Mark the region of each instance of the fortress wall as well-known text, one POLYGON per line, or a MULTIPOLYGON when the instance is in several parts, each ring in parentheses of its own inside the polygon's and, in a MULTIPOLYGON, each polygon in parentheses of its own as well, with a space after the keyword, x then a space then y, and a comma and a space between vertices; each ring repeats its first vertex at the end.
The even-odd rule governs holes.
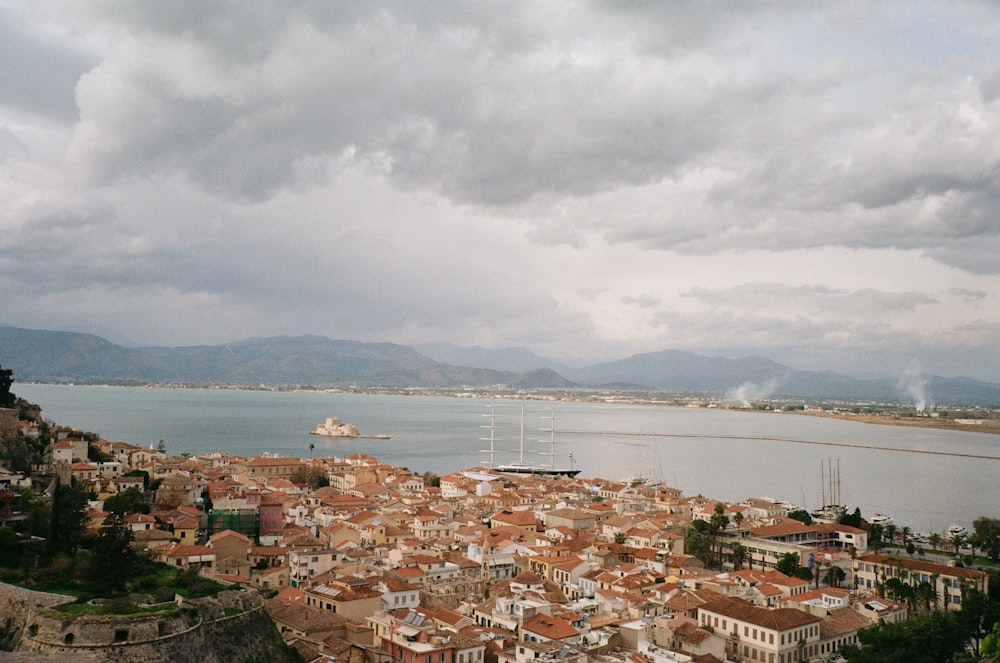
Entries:
POLYGON ((44 610, 74 598, 26 590, 0 583, 0 614, 9 615, 10 631, 16 630, 16 651, 76 656, 87 653, 120 663, 223 663, 266 660, 281 661, 286 659, 281 638, 263 607, 263 602, 256 590, 235 590, 223 592, 216 598, 182 601, 180 614, 84 615, 62 619, 56 614, 44 610), (226 608, 242 610, 237 614, 225 616, 226 608))

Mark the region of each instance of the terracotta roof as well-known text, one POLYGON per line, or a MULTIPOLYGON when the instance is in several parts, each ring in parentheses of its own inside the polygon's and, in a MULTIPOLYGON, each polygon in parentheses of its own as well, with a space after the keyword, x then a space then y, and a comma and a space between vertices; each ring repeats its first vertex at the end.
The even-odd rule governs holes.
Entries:
POLYGON ((302 459, 295 457, 255 457, 245 463, 249 467, 269 467, 293 465, 302 465, 302 459))
POLYGON ((243 541, 249 542, 249 537, 237 531, 227 529, 212 535, 209 540, 214 542, 224 538, 235 537, 243 541))
POLYGON ((788 536, 795 534, 803 534, 816 532, 816 526, 808 526, 794 519, 789 520, 772 525, 751 529, 751 535, 764 538, 788 536))
POLYGON ((538 614, 523 623, 522 629, 537 634, 550 640, 559 640, 578 636, 580 632, 563 619, 559 617, 543 614, 538 614))
POLYGON ((790 608, 782 608, 771 610, 764 608, 736 599, 725 597, 707 603, 699 608, 699 612, 704 611, 710 612, 756 625, 761 627, 780 631, 816 623, 822 620, 803 611, 790 608))
POLYGON ((163 549, 161 552, 162 555, 168 557, 178 557, 207 556, 205 555, 215 556, 217 551, 210 547, 197 545, 180 545, 167 549, 163 549))
POLYGON ((861 613, 850 607, 843 607, 829 611, 828 616, 820 622, 820 638, 824 640, 849 634, 871 625, 870 621, 861 613))
POLYGON ((871 554, 856 557, 856 561, 861 561, 892 566, 899 564, 906 569, 919 571, 932 574, 976 580, 980 580, 988 575, 984 572, 962 567, 955 567, 918 560, 879 554, 871 554))

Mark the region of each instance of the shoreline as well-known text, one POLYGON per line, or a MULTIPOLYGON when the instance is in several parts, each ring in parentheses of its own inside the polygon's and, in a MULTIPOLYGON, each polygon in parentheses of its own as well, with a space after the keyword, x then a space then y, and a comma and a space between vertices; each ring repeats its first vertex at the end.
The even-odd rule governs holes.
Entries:
MULTIPOLYGON (((130 384, 25 381, 18 383, 26 385, 110 387, 152 389, 287 392, 292 393, 319 393, 454 398, 467 399, 471 398, 512 400, 584 402, 609 405, 647 405, 682 408, 710 408, 736 412, 754 412, 787 415, 802 415, 879 425, 909 427, 1000 435, 1000 417, 962 420, 946 417, 918 416, 902 416, 898 414, 856 414, 848 411, 812 410, 784 410, 780 407, 789 403, 784 401, 774 402, 780 408, 763 410, 741 406, 720 405, 721 400, 653 394, 643 397, 624 394, 614 397, 587 392, 576 394, 571 391, 553 392, 511 393, 486 390, 468 390, 441 388, 354 388, 285 386, 279 385, 197 384, 170 383, 130 384)), ((841 407, 854 404, 838 403, 841 407)), ((369 436, 376 439, 385 439, 380 436, 369 436)))
POLYGON ((896 415, 861 415, 850 413, 838 413, 822 411, 796 411, 782 414, 794 414, 835 419, 870 424, 948 430, 963 432, 976 432, 996 435, 1000 435, 1000 419, 982 419, 972 420, 981 423, 962 423, 953 419, 937 417, 903 417, 896 415))

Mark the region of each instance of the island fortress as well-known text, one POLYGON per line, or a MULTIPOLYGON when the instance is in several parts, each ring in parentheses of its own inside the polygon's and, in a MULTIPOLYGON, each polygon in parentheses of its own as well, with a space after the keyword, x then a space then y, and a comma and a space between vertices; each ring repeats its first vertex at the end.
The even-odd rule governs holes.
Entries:
POLYGON ((102 439, 92 444, 114 465, 80 467, 74 434, 66 434, 53 460, 99 498, 91 503, 90 523, 104 521, 103 500, 132 487, 127 471, 145 470, 160 487, 147 496, 154 511, 127 517, 136 547, 172 567, 196 570, 236 589, 240 605, 175 606, 186 621, 166 621, 155 629, 140 617, 111 629, 76 618, 56 619, 44 610, 11 600, 5 606, 17 614, 17 649, 77 651, 84 644, 106 647, 110 660, 137 660, 120 653, 163 640, 197 639, 198 660, 214 661, 200 642, 228 637, 223 617, 266 615, 287 643, 309 661, 326 657, 357 663, 531 663, 536 657, 561 663, 631 663, 639 653, 647 663, 687 663, 704 661, 827 662, 869 625, 904 619, 913 607, 889 597, 888 586, 927 581, 932 591, 922 600, 941 609, 958 609, 968 591, 989 592, 986 573, 870 551, 868 530, 834 522, 803 523, 788 516, 792 506, 755 498, 729 504, 652 481, 504 473, 486 466, 436 477, 389 465, 366 453, 314 458, 237 456, 222 452, 182 457, 102 439))
POLYGON ((339 418, 328 417, 323 424, 318 425, 313 434, 332 437, 359 437, 360 433, 355 425, 341 422, 339 418))

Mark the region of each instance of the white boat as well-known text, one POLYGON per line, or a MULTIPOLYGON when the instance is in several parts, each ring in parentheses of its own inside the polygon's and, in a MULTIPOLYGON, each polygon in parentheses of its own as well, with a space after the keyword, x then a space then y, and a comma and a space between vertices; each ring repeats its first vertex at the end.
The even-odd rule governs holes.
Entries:
POLYGON ((892 516, 886 515, 887 514, 875 513, 869 521, 869 524, 874 525, 879 525, 884 526, 894 524, 894 520, 892 516))
POLYGON ((574 467, 572 452, 569 456, 570 460, 570 467, 556 467, 555 462, 555 445, 554 441, 555 425, 554 412, 550 429, 551 438, 550 443, 550 465, 538 465, 525 462, 524 457, 524 406, 522 402, 521 414, 520 461, 497 465, 495 471, 503 473, 524 474, 575 477, 583 470, 574 467))
POLYGON ((966 527, 960 525, 954 524, 947 529, 947 535, 949 536, 966 535, 967 531, 966 527))

